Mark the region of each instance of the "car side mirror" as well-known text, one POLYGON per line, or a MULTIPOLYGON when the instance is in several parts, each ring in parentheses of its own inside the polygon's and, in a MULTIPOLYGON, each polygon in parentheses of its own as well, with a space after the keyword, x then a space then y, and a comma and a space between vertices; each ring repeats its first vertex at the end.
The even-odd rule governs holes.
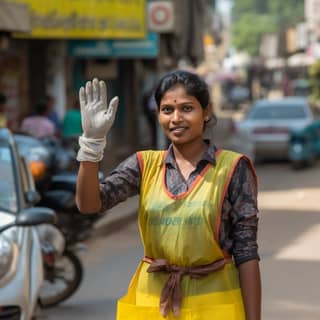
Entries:
POLYGON ((34 226, 42 224, 54 224, 56 221, 56 215, 54 211, 54 210, 44 207, 33 207, 31 208, 25 209, 19 212, 14 221, 7 224, 3 226, 0 226, 0 233, 12 227, 17 226, 25 227, 28 226, 34 226))
POLYGON ((54 224, 56 221, 56 216, 55 211, 49 208, 43 207, 33 207, 31 208, 25 209, 18 213, 17 217, 16 215, 15 225, 20 226, 32 226, 42 224, 54 224))
POLYGON ((26 202, 30 205, 34 205, 38 203, 41 199, 41 197, 38 191, 34 190, 30 190, 26 192, 25 195, 26 202))

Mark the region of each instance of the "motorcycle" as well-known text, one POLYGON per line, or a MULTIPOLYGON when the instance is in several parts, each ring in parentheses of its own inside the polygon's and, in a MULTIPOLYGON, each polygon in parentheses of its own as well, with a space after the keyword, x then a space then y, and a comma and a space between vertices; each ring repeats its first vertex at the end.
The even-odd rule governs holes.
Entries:
MULTIPOLYGON (((83 241, 92 236, 95 224, 103 215, 98 213, 96 214, 85 215, 79 212, 75 202, 76 183, 77 179, 75 152, 72 148, 65 146, 58 139, 47 138, 39 140, 29 136, 21 135, 15 135, 20 149, 25 156, 35 179, 37 188, 41 194, 41 198, 39 205, 49 207, 56 210, 58 217, 57 226, 63 233, 66 238, 68 244, 75 244, 83 241)), ((99 178, 103 179, 103 174, 99 171, 99 178)))
POLYGON ((68 150, 64 150, 63 146, 57 141, 36 139, 32 137, 23 135, 15 135, 18 147, 20 151, 24 156, 30 168, 35 181, 36 187, 40 194, 40 201, 36 204, 40 206, 45 206, 55 210, 57 216, 57 220, 54 226, 44 226, 38 227, 38 231, 41 243, 43 258, 45 280, 40 292, 40 305, 44 308, 52 307, 64 301, 74 294, 79 287, 82 281, 84 272, 82 262, 79 257, 79 253, 86 249, 82 242, 85 239, 84 234, 86 231, 86 237, 90 236, 88 229, 91 225, 86 224, 87 219, 78 210, 76 206, 74 192, 68 182, 68 188, 60 188, 65 176, 73 176, 74 184, 76 180, 76 174, 68 171, 70 164, 73 160, 73 153, 68 150), (60 185, 53 181, 55 177, 60 179, 60 185))
POLYGON ((81 261, 75 251, 75 249, 67 245, 64 235, 56 226, 44 225, 37 228, 41 244, 43 260, 44 274, 44 280, 39 292, 39 303, 42 308, 47 308, 55 306, 69 298, 78 290, 83 279, 83 266, 81 261))

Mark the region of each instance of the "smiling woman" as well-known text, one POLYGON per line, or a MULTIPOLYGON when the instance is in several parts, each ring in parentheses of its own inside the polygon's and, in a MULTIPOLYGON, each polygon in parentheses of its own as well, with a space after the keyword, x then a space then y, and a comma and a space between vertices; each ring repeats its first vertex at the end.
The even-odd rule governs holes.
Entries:
POLYGON ((99 210, 103 212, 131 196, 140 194, 139 225, 145 254, 137 268, 126 295, 118 301, 117 319, 173 319, 210 320, 214 319, 235 320, 260 320, 261 293, 257 246, 257 185, 255 171, 249 159, 241 154, 216 148, 212 141, 205 140, 203 135, 205 126, 213 117, 208 87, 198 75, 184 71, 175 71, 164 76, 155 90, 158 121, 171 143, 167 150, 149 150, 137 152, 125 160, 100 183, 98 177, 99 162, 102 158, 106 142, 106 136, 113 124, 118 102, 117 98, 112 99, 108 107, 105 82, 94 79, 80 89, 80 100, 83 123, 83 134, 79 141, 81 147, 78 154, 80 163, 77 185, 77 203, 81 212, 88 213, 99 210))

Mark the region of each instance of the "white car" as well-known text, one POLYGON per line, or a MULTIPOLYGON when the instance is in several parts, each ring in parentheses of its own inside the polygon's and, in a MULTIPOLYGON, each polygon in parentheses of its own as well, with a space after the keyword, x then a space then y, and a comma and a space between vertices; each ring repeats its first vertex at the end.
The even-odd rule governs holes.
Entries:
POLYGON ((268 159, 288 159, 288 151, 290 135, 291 130, 302 129, 315 120, 310 106, 306 98, 298 97, 286 97, 284 98, 269 100, 259 100, 254 103, 242 120, 233 122, 233 131, 231 140, 233 141, 232 148, 240 152, 247 153, 248 148, 252 158, 256 161, 268 159))
POLYGON ((29 170, 25 163, 18 153, 16 145, 12 135, 7 129, 0 129, 0 319, 21 320, 30 320, 34 315, 36 311, 38 302, 39 291, 43 281, 43 262, 42 253, 37 231, 33 226, 44 223, 53 223, 55 218, 54 213, 51 209, 32 206, 39 200, 39 196, 35 190, 32 178, 29 170))

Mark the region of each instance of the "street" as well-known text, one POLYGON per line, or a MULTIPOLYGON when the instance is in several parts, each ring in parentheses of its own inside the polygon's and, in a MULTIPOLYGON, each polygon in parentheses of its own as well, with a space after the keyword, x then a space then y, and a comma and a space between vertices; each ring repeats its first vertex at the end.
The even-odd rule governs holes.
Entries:
MULTIPOLYGON (((320 320, 319 290, 320 284, 319 272, 320 268, 320 251, 318 247, 320 240, 320 206, 319 202, 320 180, 320 163, 315 167, 295 172, 288 163, 269 163, 256 166, 259 182, 259 203, 260 213, 259 238, 263 292, 263 320, 320 320)), ((85 278, 80 290, 70 299, 60 306, 43 312, 44 318, 50 320, 56 319, 71 320, 80 319, 103 320, 115 320, 116 301, 118 297, 124 294, 137 264, 143 253, 140 244, 136 220, 133 216, 127 223, 117 223, 100 227, 97 231, 96 237, 88 241, 88 249, 83 256, 85 267, 85 278)))

